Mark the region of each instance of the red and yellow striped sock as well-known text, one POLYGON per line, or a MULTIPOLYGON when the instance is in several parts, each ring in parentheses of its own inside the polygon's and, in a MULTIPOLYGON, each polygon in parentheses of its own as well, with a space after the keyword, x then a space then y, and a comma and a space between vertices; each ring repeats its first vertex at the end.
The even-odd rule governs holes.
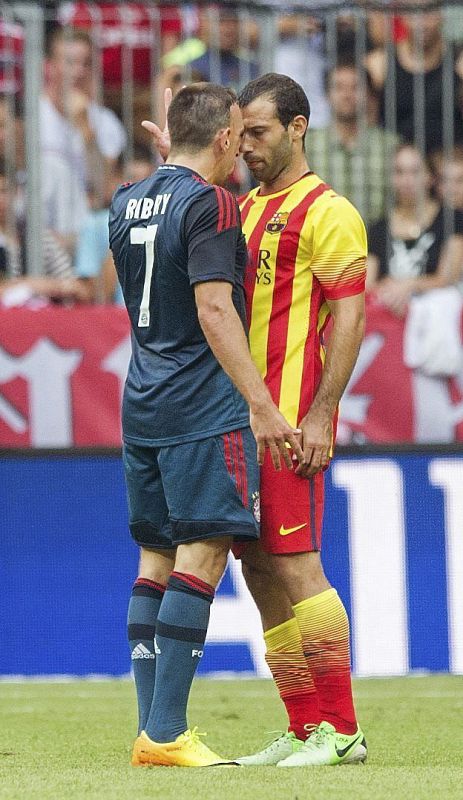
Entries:
POLYGON ((266 661, 270 669, 289 718, 289 730, 294 732, 298 738, 304 740, 321 720, 316 689, 302 650, 301 635, 297 621, 294 617, 265 632, 264 636, 267 647, 266 661))
POLYGON ((352 693, 350 664, 349 623, 345 609, 335 589, 331 588, 296 604, 293 608, 302 636, 302 647, 308 667, 313 677, 318 696, 321 720, 332 723, 338 732, 351 735, 357 731, 357 725, 352 693))

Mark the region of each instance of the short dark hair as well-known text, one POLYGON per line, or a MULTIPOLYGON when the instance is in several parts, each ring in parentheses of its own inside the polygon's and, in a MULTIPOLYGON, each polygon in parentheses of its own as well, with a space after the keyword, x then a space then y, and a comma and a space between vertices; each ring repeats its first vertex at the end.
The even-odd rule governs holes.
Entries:
POLYGON ((238 101, 241 108, 245 107, 258 98, 264 95, 275 104, 277 117, 286 130, 289 124, 296 116, 303 115, 309 122, 310 114, 310 105, 306 93, 298 83, 288 76, 276 73, 268 73, 246 84, 239 96, 238 101))
POLYGON ((56 24, 49 32, 46 38, 45 52, 48 59, 52 59, 55 53, 55 49, 56 45, 62 42, 82 43, 88 46, 91 54, 93 57, 93 42, 91 36, 86 29, 78 28, 64 27, 56 24))
POLYGON ((182 88, 174 98, 168 110, 168 123, 170 134, 172 151, 184 150, 191 153, 197 152, 209 146, 220 129, 230 127, 230 107, 237 102, 236 93, 231 89, 210 83, 200 82, 182 88))
POLYGON ((344 57, 338 58, 337 62, 328 66, 324 74, 324 85, 325 93, 328 94, 330 90, 332 77, 338 70, 347 69, 353 71, 364 80, 367 91, 369 91, 373 94, 377 94, 370 73, 362 66, 355 62, 355 60, 348 55, 344 57))

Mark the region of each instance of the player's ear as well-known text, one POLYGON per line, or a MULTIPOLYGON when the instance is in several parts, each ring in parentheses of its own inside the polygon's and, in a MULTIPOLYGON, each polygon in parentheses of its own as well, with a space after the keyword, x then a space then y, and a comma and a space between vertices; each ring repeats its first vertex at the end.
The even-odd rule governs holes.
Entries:
POLYGON ((229 126, 228 128, 221 130, 218 134, 218 140, 220 147, 221 152, 225 152, 229 149, 231 141, 231 130, 229 126))
POLYGON ((288 129, 289 127, 293 139, 296 140, 302 139, 306 132, 307 131, 308 123, 307 119, 302 115, 297 115, 289 124, 288 129))

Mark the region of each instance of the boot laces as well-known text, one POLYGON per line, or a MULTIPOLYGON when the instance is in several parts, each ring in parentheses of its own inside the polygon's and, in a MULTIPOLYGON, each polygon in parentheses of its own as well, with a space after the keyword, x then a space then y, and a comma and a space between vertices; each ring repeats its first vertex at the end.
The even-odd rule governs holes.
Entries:
POLYGON ((268 738, 264 741, 262 749, 266 749, 277 743, 282 737, 289 735, 289 732, 285 731, 277 730, 272 731, 268 731, 267 736, 268 738))
POLYGON ((312 733, 304 743, 303 747, 308 750, 316 750, 325 743, 327 738, 331 733, 331 731, 326 729, 323 723, 315 728, 312 733))
POLYGON ((198 727, 196 726, 192 729, 187 731, 183 734, 187 743, 191 745, 204 745, 200 737, 206 737, 207 733, 203 732, 199 732, 198 727))

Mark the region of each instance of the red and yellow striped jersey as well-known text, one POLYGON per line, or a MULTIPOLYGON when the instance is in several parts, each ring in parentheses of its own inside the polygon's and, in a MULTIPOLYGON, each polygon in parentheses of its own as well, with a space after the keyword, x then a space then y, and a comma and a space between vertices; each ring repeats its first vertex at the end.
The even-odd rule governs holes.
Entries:
POLYGON ((339 196, 315 174, 309 172, 292 185, 272 195, 261 196, 256 188, 240 199, 243 230, 247 240, 249 260, 245 286, 246 290, 250 346, 252 356, 274 399, 289 423, 295 426, 308 411, 319 384, 323 367, 324 353, 321 337, 330 315, 326 300, 348 297, 364 292, 367 248, 365 227, 356 209, 343 197, 339 196))

